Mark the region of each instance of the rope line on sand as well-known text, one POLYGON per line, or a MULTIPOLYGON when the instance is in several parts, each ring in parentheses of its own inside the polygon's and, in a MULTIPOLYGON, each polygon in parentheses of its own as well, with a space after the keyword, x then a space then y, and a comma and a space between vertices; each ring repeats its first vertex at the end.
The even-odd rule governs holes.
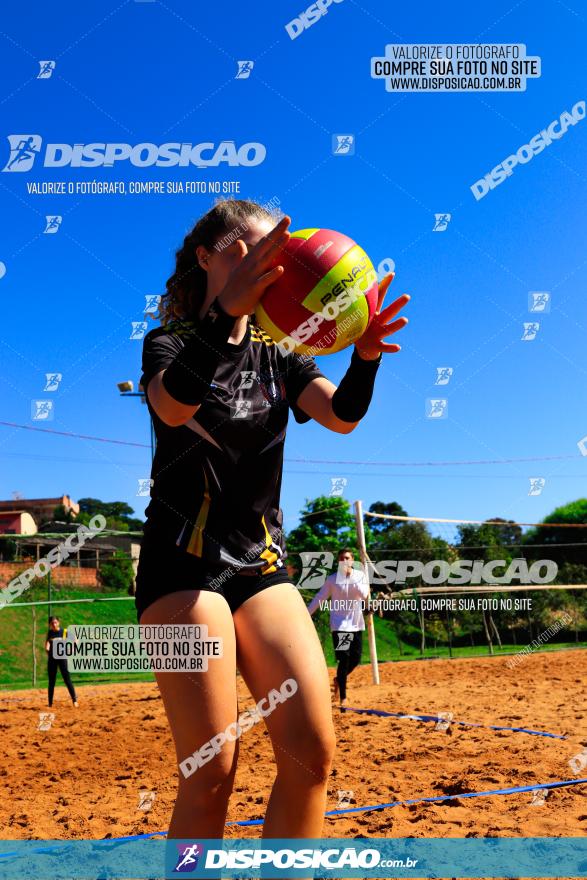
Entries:
MULTIPOLYGON (((587 783, 587 778, 574 780, 567 780, 523 786, 447 795, 423 797, 374 805, 330 810, 325 813, 325 817, 335 816, 382 810, 399 806, 404 806, 422 803, 440 803, 453 800, 506 795, 567 787, 587 783)), ((422 721, 446 721, 446 719, 433 715, 396 713, 373 709, 362 709, 351 707, 341 707, 342 711, 379 717, 390 717, 422 721)), ((564 735, 522 728, 482 724, 451 719, 451 723, 464 726, 524 733, 548 738, 567 739, 564 735)), ((109 844, 112 848, 129 841, 147 839, 157 836, 167 836, 167 831, 152 832, 104 839, 94 841, 97 846, 107 849, 109 844)), ((56 850, 60 853, 64 847, 70 845, 73 841, 63 841, 63 843, 32 849, 33 853, 50 853, 56 850)), ((235 826, 245 827, 263 825, 264 819, 226 821, 225 826, 235 826)), ((0 853, 0 859, 21 856, 16 852, 0 853)))
MULTIPOLYGON (((325 817, 365 812, 378 811, 399 806, 404 806, 422 803, 437 803, 468 798, 474 798, 532 792, 536 790, 554 789, 582 784, 587 784, 587 778, 573 780, 567 780, 501 789, 417 798, 374 805, 333 810, 325 812, 325 817)), ((107 844, 116 844, 133 840, 147 839, 154 836, 167 835, 167 830, 93 841, 102 848, 107 848, 107 844)), ((225 826, 252 826, 264 824, 263 819, 228 821, 225 826)), ((63 846, 69 846, 74 841, 62 841, 64 842, 47 847, 40 847, 31 851, 36 853, 49 852, 53 850, 62 850, 63 846)), ((12 853, 0 853, 0 858, 5 858, 22 854, 14 852, 12 853)))
MULTIPOLYGON (((148 839, 157 836, 166 836, 168 831, 158 831, 156 832, 144 833, 119 837, 102 839, 98 839, 90 842, 100 846, 103 849, 108 849, 108 844, 113 844, 112 848, 122 843, 135 840, 148 839)), ((62 852, 64 847, 67 847, 79 841, 68 840, 64 840, 56 844, 38 847, 32 850, 33 853, 44 853, 48 854, 54 851, 62 852)), ((14 852, 8 852, 6 853, 0 853, 0 859, 9 857, 22 856, 24 853, 14 852)))
MULTIPOLYGON (((341 710, 345 712, 351 712, 381 717, 390 717, 408 719, 422 721, 432 721, 437 722, 448 720, 439 716, 419 714, 409 714, 389 712, 381 710, 371 709, 362 709, 343 706, 341 710)), ((514 727, 490 725, 451 719, 449 724, 457 724, 463 726, 483 728, 501 731, 519 732, 543 737, 560 739, 565 740, 566 736, 547 732, 534 730, 520 727, 514 727)))
MULTIPOLYGON (((327 811, 325 817, 354 813, 384 810, 384 809, 421 803, 437 803, 459 799, 485 797, 499 795, 505 795, 529 792, 542 789, 553 789, 587 783, 587 778, 576 780, 568 780, 546 783, 477 792, 463 793, 430 797, 424 797, 369 806, 358 807, 327 811)), ((228 822, 227 825, 249 826, 254 825, 263 825, 263 819, 228 822)))

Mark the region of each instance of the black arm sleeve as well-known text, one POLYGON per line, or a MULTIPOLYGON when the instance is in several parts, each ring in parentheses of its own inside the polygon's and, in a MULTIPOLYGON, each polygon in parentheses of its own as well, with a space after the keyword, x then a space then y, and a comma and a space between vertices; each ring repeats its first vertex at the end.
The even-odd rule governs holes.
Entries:
POLYGON ((366 413, 370 404, 374 388, 375 377, 381 361, 381 354, 376 361, 368 361, 361 359, 355 348, 352 356, 350 365, 335 392, 332 398, 332 408, 334 415, 342 421, 354 423, 360 421, 366 413))

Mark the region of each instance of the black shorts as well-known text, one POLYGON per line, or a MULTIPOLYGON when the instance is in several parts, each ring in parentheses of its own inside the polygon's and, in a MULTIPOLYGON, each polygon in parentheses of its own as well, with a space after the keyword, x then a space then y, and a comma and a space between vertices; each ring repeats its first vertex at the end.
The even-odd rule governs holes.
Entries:
POLYGON ((269 587, 281 583, 291 583, 291 578, 285 567, 264 575, 246 575, 220 568, 212 568, 201 559, 177 547, 175 543, 166 536, 159 536, 147 530, 141 547, 136 582, 135 604, 138 622, 147 607, 162 596, 184 590, 202 590, 214 592, 224 597, 233 613, 249 598, 269 587))

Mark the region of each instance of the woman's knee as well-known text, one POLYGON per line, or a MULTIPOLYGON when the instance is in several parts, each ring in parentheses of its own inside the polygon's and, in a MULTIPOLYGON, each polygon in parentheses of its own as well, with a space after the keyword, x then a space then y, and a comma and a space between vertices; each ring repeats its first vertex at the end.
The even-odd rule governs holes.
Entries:
POLYGON ((237 750, 228 744, 210 759, 204 762, 199 758, 192 756, 179 764, 180 771, 179 796, 188 800, 195 805, 201 802, 210 803, 215 800, 221 802, 228 798, 232 789, 236 768, 237 750))
POLYGON ((314 729, 307 727, 302 731, 294 732, 284 741, 277 744, 275 749, 278 768, 281 771, 285 770, 295 773, 299 783, 311 786, 317 784, 324 784, 329 777, 334 757, 336 746, 336 740, 333 727, 329 725, 319 729, 314 729))

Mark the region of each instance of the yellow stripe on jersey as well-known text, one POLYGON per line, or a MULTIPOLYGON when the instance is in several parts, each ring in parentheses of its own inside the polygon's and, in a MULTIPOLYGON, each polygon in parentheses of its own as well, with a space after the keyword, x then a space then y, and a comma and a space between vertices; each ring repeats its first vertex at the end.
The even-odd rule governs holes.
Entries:
POLYGON ((274 340, 263 330, 259 327, 257 325, 251 324, 250 328, 251 334, 251 339, 253 342, 264 343, 270 346, 275 344, 274 340))
POLYGON ((208 517, 211 500, 206 472, 204 471, 205 486, 204 491, 204 498, 197 515, 196 523, 189 540, 186 551, 198 557, 202 557, 203 549, 203 534, 208 517))
POLYGON ((272 538, 267 528, 264 515, 261 520, 265 533, 265 540, 266 548, 260 555, 261 558, 265 560, 266 564, 260 573, 263 575, 275 572, 278 568, 275 564, 279 558, 279 555, 270 548, 273 546, 272 538))

